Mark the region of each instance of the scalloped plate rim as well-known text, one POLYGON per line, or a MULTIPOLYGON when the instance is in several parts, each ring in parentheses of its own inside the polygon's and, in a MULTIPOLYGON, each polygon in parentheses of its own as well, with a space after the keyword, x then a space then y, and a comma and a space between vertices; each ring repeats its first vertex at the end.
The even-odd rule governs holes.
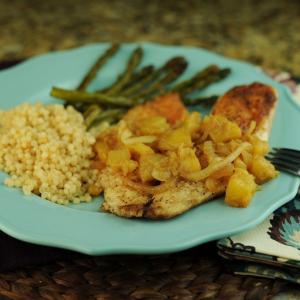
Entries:
MULTIPOLYGON (((94 255, 120 253, 163 253, 183 250, 211 240, 238 233, 242 231, 253 227, 262 221, 277 208, 295 196, 299 185, 300 180, 297 178, 291 182, 290 190, 291 191, 274 204, 269 206, 259 217, 234 229, 230 228, 214 234, 200 236, 196 236, 185 240, 183 238, 180 244, 173 245, 170 243, 166 245, 155 245, 152 247, 146 247, 142 245, 135 245, 123 243, 117 244, 110 246, 99 247, 99 245, 89 244, 83 244, 79 241, 68 237, 69 241, 64 243, 54 235, 49 235, 45 237, 42 232, 38 234, 24 228, 20 228, 19 224, 13 224, 11 220, 7 220, 0 212, 0 228, 8 234, 16 238, 29 242, 39 244, 64 248, 77 251, 88 254, 94 255)), ((3 75, 10 73, 12 74, 30 68, 33 64, 47 62, 49 58, 51 59, 57 55, 68 55, 68 53, 75 53, 101 45, 107 45, 110 43, 96 43, 77 48, 65 50, 39 55, 6 70, 0 72, 0 82, 3 75)), ((124 45, 140 45, 161 48, 159 47, 177 49, 191 49, 212 55, 228 62, 233 62, 242 64, 252 69, 251 71, 256 72, 267 78, 258 68, 249 63, 230 58, 226 58, 219 54, 213 53, 208 50, 194 47, 161 45, 153 43, 146 43, 140 42, 138 43, 128 43, 124 45)), ((287 88, 272 80, 273 84, 286 95, 289 105, 293 107, 294 111, 299 111, 299 107, 294 101, 291 93, 287 88)), ((164 223, 169 221, 160 221, 164 223)))

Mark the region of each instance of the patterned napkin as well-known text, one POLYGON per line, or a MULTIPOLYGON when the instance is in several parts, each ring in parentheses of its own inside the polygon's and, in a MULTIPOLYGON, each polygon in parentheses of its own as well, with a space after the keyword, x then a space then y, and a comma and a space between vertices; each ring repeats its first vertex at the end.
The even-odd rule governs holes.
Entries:
MULTIPOLYGON (((235 274, 258 276, 272 278, 280 278, 300 284, 300 191, 294 199, 278 209, 266 220, 261 224, 255 228, 244 233, 220 240, 217 244, 221 256, 229 260, 228 265, 235 274)), ((300 80, 296 78, 292 78, 288 73, 283 73, 279 74, 269 73, 274 79, 286 85, 291 89, 296 101, 300 104, 300 80)))

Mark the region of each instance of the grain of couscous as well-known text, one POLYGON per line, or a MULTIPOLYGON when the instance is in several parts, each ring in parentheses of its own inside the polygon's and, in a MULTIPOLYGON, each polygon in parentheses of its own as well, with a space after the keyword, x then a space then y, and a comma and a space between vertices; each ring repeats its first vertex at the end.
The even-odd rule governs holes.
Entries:
POLYGON ((95 189, 100 190, 98 182, 98 171, 90 168, 90 161, 93 155, 92 147, 95 141, 94 137, 86 131, 82 115, 70 107, 66 108, 62 105, 55 105, 30 104, 24 103, 8 111, 0 111, 0 169, 11 176, 5 180, 5 184, 10 187, 20 187, 26 195, 34 193, 54 202, 65 204, 72 202, 77 203, 81 201, 87 202, 91 200, 91 194, 95 193, 95 189))

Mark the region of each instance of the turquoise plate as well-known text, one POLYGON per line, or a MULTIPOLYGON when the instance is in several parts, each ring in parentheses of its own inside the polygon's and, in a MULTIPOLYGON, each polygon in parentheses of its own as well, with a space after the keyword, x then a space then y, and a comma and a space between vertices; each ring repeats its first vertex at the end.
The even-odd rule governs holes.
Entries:
MULTIPOLYGON (((0 229, 18 239, 33 243, 70 249, 93 255, 119 253, 161 253, 178 251, 246 230, 260 223, 272 212, 295 196, 299 183, 299 178, 282 173, 278 178, 264 185, 260 191, 256 193, 251 205, 245 209, 232 208, 225 204, 222 198, 199 206, 171 220, 161 221, 126 219, 98 211, 101 199, 94 199, 93 203, 67 206, 60 206, 35 196, 24 196, 19 189, 8 188, 2 184, 6 176, 3 172, 0 176, 0 229)), ((107 48, 108 44, 96 44, 72 50, 58 52, 36 57, 10 69, 0 72, 0 109, 8 109, 25 101, 32 102, 39 100, 47 103, 55 101, 48 95, 53 85, 69 88, 75 87, 99 54, 107 48)), ((171 47, 144 43, 142 45, 145 51, 144 64, 150 63, 161 64, 173 55, 184 55, 191 64, 183 77, 188 77, 210 63, 232 68, 232 75, 222 82, 213 85, 203 91, 203 95, 221 94, 234 86, 258 81, 271 85, 279 91, 279 101, 270 141, 271 146, 282 146, 300 149, 300 142, 298 129, 300 117, 299 109, 286 88, 272 80, 257 68, 249 64, 220 56, 201 49, 182 47, 171 47)), ((108 63, 92 85, 91 89, 105 85, 112 81, 116 74, 123 69, 124 63, 135 44, 126 44, 113 60, 108 63)))

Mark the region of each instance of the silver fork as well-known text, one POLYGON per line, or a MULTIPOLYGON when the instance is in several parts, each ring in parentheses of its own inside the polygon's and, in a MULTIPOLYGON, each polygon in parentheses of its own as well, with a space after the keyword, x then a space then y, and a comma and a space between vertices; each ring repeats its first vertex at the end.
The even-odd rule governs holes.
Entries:
POLYGON ((297 176, 300 176, 300 150, 293 149, 287 148, 272 148, 272 150, 266 156, 267 159, 271 161, 274 166, 279 170, 290 173, 297 176))

